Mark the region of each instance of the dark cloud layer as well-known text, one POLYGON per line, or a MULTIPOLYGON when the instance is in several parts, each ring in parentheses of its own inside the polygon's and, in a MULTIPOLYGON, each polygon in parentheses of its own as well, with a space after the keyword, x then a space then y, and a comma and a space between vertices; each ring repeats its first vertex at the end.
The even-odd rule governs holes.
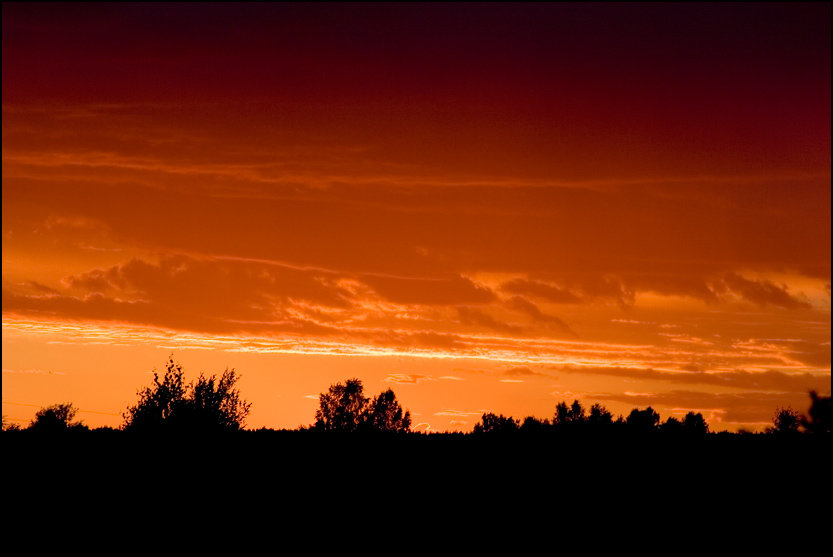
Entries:
POLYGON ((606 376, 619 378, 669 382, 675 384, 700 385, 736 389, 745 389, 757 391, 800 393, 806 393, 812 390, 822 391, 830 389, 830 376, 798 372, 792 373, 772 370, 763 372, 736 371, 709 373, 699 371, 681 372, 660 371, 651 369, 640 369, 616 367, 582 367, 560 366, 552 369, 562 373, 606 376))

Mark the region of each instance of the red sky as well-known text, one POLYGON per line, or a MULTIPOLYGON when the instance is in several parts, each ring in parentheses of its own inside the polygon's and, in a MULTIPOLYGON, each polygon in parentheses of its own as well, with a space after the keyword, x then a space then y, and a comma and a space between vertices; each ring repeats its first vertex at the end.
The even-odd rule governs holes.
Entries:
POLYGON ((236 367, 243 396, 254 404, 248 427, 291 427, 312 422, 318 394, 334 382, 359 376, 371 394, 391 386, 423 430, 470 429, 483 411, 550 417, 560 399, 603 403, 617 414, 650 404, 665 417, 701 410, 714 429, 763 428, 779 405, 806 410, 809 389, 830 393, 830 5, 792 4, 35 4, 3 3, 3 415, 24 424, 39 406, 71 400, 87 424, 117 426, 136 392, 173 352, 190 377, 236 367))

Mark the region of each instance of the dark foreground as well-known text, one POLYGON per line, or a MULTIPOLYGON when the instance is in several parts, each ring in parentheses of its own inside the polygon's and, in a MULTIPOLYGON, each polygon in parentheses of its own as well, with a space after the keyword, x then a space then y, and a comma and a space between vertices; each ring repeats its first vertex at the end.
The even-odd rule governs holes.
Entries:
POLYGON ((670 439, 654 436, 572 438, 564 436, 516 436, 457 434, 338 435, 306 431, 246 431, 208 436, 140 436, 112 430, 96 430, 37 436, 27 431, 2 433, 5 481, 20 491, 62 491, 78 495, 84 492, 152 491, 166 485, 190 491, 194 498, 209 495, 213 485, 249 497, 270 493, 364 492, 373 488, 386 490, 389 497, 419 497, 428 493, 448 498, 471 497, 488 501, 498 496, 549 500, 555 495, 581 498, 614 495, 637 499, 646 495, 673 500, 711 496, 727 500, 765 495, 799 505, 830 494, 833 447, 829 439, 804 435, 788 438, 766 435, 711 434, 700 439, 670 439))
POLYGON ((124 552, 135 546, 163 555, 173 548, 192 554, 222 548, 236 555, 252 540, 270 539, 279 546, 294 543, 293 555, 370 546, 383 553, 428 555, 482 551, 526 555, 569 545, 594 553, 629 549, 672 555, 720 553, 733 548, 743 555, 755 548, 784 547, 783 554, 811 554, 828 541, 831 486, 831 440, 802 436, 790 440, 761 435, 713 435, 700 439, 666 439, 656 436, 626 438, 476 435, 329 435, 306 431, 249 431, 213 436, 143 436, 98 430, 51 436, 2 433, 5 521, 6 544, 19 540, 41 549, 44 543, 124 552))
POLYGON ((8 544, 20 539, 25 543, 123 549, 137 544, 154 553, 173 543, 190 554, 223 548, 237 554, 248 540, 266 538, 309 544, 312 549, 351 547, 388 539, 384 553, 444 554, 453 548, 468 554, 478 547, 485 552, 498 547, 513 555, 540 554, 541 543, 578 545, 587 549, 637 547, 674 555, 685 549, 698 554, 731 544, 748 549, 779 544, 789 548, 788 555, 811 553, 828 538, 831 486, 831 441, 803 435, 790 440, 761 435, 713 435, 700 439, 667 439, 657 436, 623 438, 431 434, 427 435, 333 435, 304 431, 249 431, 213 436, 143 436, 95 430, 50 436, 7 431, 2 434, 5 519, 4 530, 8 544), (115 536, 116 546, 99 544, 115 536), (664 546, 673 537, 673 551, 664 546))

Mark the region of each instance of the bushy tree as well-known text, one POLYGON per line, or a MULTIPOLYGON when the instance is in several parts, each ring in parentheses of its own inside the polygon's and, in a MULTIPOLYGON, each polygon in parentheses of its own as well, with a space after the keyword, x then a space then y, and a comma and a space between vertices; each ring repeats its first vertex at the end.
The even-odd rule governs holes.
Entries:
POLYGON ((374 431, 397 432, 406 432, 410 430, 411 420, 409 411, 403 411, 392 389, 388 389, 370 401, 369 407, 370 413, 367 422, 368 427, 374 431))
POLYGON ((613 424, 613 418, 611 413, 602 405, 598 403, 596 403, 591 406, 587 421, 590 425, 597 426, 607 426, 613 424))
POLYGON ((540 420, 533 416, 527 416, 522 422, 520 426, 520 430, 525 433, 534 434, 540 433, 547 430, 550 425, 548 419, 540 420))
POLYGON ((21 429, 20 425, 14 422, 11 422, 9 418, 4 414, 2 417, 2 431, 5 432, 16 431, 20 431, 21 429))
POLYGON ((517 431, 519 427, 517 422, 514 418, 505 416, 501 414, 497 415, 493 413, 484 413, 481 418, 481 422, 475 425, 473 431, 475 434, 484 433, 511 433, 517 431))
POLYGON ((810 433, 822 435, 831 435, 833 424, 833 406, 830 396, 824 397, 818 395, 815 391, 811 391, 810 394, 812 401, 809 411, 809 416, 801 420, 803 427, 810 433))
POLYGON ((45 432, 60 432, 67 431, 71 429, 86 428, 80 421, 75 422, 74 419, 78 411, 71 403, 62 403, 44 407, 38 410, 35 417, 31 422, 29 428, 34 431, 45 432))
POLYGON ((801 417, 799 413, 790 407, 778 407, 772 419, 774 425, 766 431, 770 433, 783 436, 791 436, 799 433, 799 427, 801 423, 801 417))
POLYGON ((578 400, 574 400, 570 408, 568 415, 569 421, 576 423, 581 423, 585 421, 585 410, 581 405, 578 400))
POLYGON ((219 378, 215 376, 207 377, 201 374, 195 384, 191 386, 190 398, 185 406, 186 411, 185 420, 193 428, 204 430, 223 430, 228 431, 237 430, 241 428, 250 409, 251 404, 241 399, 239 391, 233 387, 239 378, 234 370, 226 369, 219 378))
POLYGON ((670 415, 664 423, 659 426, 661 433, 671 436, 676 436, 681 434, 683 430, 683 423, 675 417, 671 416, 670 415))
POLYGON ((240 397, 239 390, 234 387, 239 378, 236 371, 227 369, 219 378, 215 376, 207 377, 201 374, 195 383, 185 384, 183 368, 170 357, 166 365, 166 371, 162 377, 155 371, 152 385, 138 390, 139 400, 135 405, 129 406, 124 416, 124 429, 130 431, 196 431, 205 432, 238 430, 242 427, 251 405, 240 397))
POLYGON ((363 431, 388 432, 410 432, 411 419, 409 411, 403 411, 392 390, 388 389, 372 399, 365 396, 362 382, 355 377, 344 382, 331 385, 327 392, 319 394, 319 406, 315 414, 315 429, 324 431, 355 432, 363 431))
POLYGON ((138 392, 139 399, 136 404, 128 407, 127 412, 123 414, 125 430, 142 431, 148 431, 172 425, 183 411, 186 401, 186 394, 187 386, 184 381, 184 373, 180 364, 174 362, 172 356, 166 364, 166 370, 161 379, 157 371, 153 370, 153 382, 151 386, 142 388, 138 392))
POLYGON ((563 401, 557 404, 553 422, 556 425, 563 426, 569 424, 577 424, 585 422, 585 411, 577 399, 568 407, 565 401, 563 401))
POLYGON ((688 412, 685 417, 682 424, 683 432, 687 435, 695 437, 703 437, 707 435, 709 431, 708 425, 702 413, 688 412))
POLYGON ((315 427, 320 430, 331 431, 354 432, 359 430, 366 416, 369 399, 363 395, 363 386, 361 380, 355 378, 346 380, 345 383, 337 383, 330 386, 327 392, 319 394, 319 407, 315 415, 315 427))
POLYGON ((656 430, 660 420, 660 415, 649 406, 645 409, 641 410, 634 408, 626 419, 627 426, 633 431, 640 432, 650 432, 656 430))
POLYGON ((569 412, 570 410, 565 401, 562 401, 557 404, 553 420, 553 425, 563 425, 569 421, 569 412))

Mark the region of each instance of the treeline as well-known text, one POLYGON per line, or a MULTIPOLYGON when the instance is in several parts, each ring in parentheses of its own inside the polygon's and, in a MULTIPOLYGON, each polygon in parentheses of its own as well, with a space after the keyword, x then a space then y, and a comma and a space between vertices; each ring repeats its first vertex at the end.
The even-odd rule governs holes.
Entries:
MULTIPOLYGON (((201 375, 194 381, 186 383, 182 367, 170 357, 163 375, 155 371, 152 384, 138 390, 138 401, 123 412, 123 421, 119 429, 98 428, 94 431, 127 432, 146 434, 165 433, 212 434, 242 431, 252 405, 242 398, 236 386, 239 376, 233 369, 214 376, 201 375)), ((577 399, 569 405, 564 400, 556 405, 551 420, 529 416, 521 419, 488 412, 483 414, 471 432, 462 435, 477 437, 492 436, 537 436, 554 434, 573 437, 655 435, 664 437, 693 439, 707 437, 712 432, 702 413, 690 412, 681 420, 672 416, 663 421, 658 413, 650 407, 643 409, 634 408, 627 416, 615 416, 598 402, 586 409, 577 399)), ((321 394, 312 425, 298 427, 297 432, 325 432, 351 435, 381 433, 391 435, 412 434, 410 412, 402 408, 393 391, 388 389, 373 397, 366 396, 362 382, 355 378, 331 386, 321 394)), ((781 437, 795 437, 805 435, 831 435, 831 399, 811 391, 809 412, 805 415, 789 407, 776 409, 772 423, 764 434, 781 437)), ((36 433, 50 433, 91 431, 77 418, 78 410, 71 402, 42 407, 27 427, 7 423, 4 415, 3 431, 30 431, 36 433)))
MULTIPOLYGON (((552 420, 538 418, 530 416, 521 420, 491 413, 483 414, 479 423, 474 426, 473 434, 496 434, 527 433, 538 434, 550 432, 570 435, 617 434, 635 434, 640 435, 657 434, 669 437, 702 438, 710 434, 710 428, 702 413, 689 412, 681 420, 671 416, 663 422, 659 414, 650 406, 644 409, 633 408, 626 417, 620 415, 616 418, 601 404, 593 404, 587 411, 577 399, 569 406, 563 401, 557 404, 552 420)), ((819 397, 816 392, 810 392, 811 404, 808 415, 804 415, 789 407, 776 409, 771 426, 766 429, 765 434, 790 437, 805 433, 816 434, 831 434, 831 397, 819 397)))

